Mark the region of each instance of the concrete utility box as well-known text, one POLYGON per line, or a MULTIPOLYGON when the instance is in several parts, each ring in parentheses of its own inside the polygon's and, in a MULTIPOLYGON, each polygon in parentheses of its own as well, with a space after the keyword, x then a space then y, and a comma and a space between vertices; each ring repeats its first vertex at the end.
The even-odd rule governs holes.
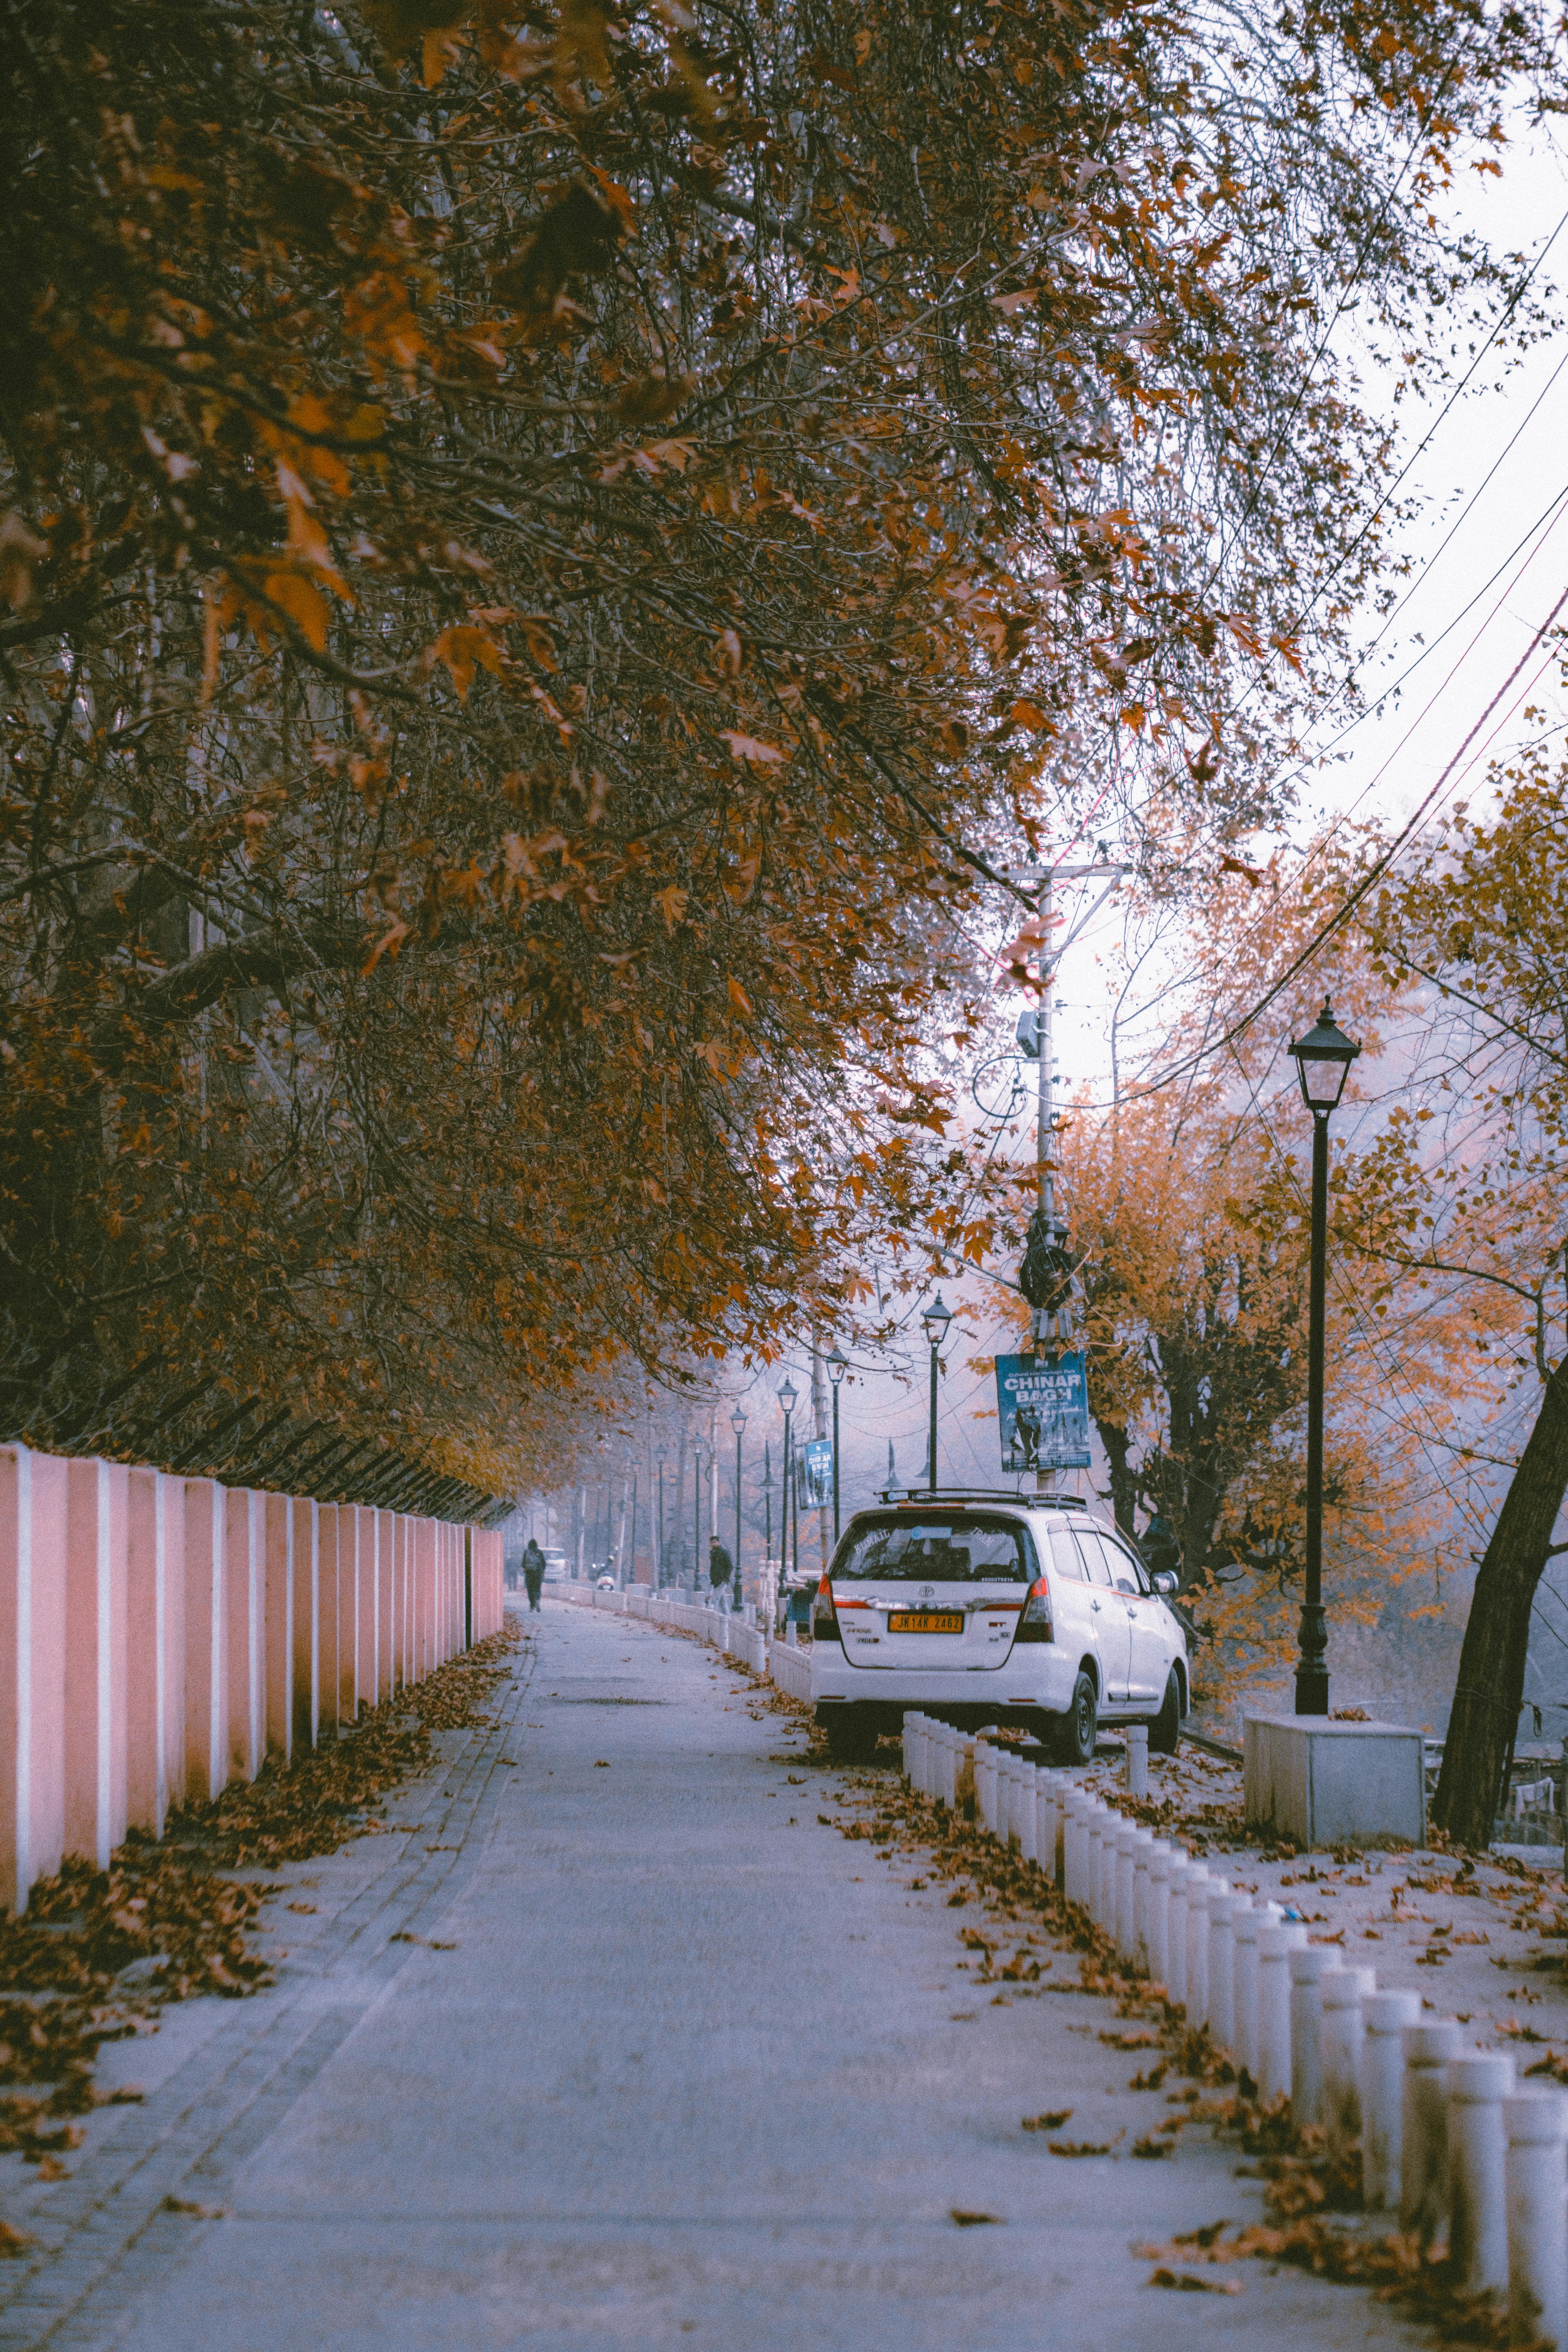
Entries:
POLYGON ((1364 1847, 1398 1840, 1417 1847, 1425 1842, 1424 1739, 1420 1730, 1368 1721, 1337 1721, 1329 1717, 1247 1717, 1244 1728, 1244 1780, 1246 1821, 1306 1850, 1345 1844, 1364 1847))

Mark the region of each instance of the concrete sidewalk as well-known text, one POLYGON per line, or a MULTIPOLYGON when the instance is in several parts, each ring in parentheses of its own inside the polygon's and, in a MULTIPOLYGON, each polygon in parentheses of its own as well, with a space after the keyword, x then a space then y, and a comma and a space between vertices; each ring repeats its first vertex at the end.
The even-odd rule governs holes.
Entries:
POLYGON ((547 1607, 494 1730, 466 1736, 445 1774, 391 1806, 409 1832, 307 1867, 270 1907, 287 1945, 276 1990, 242 2004, 202 2004, 186 2057, 132 2115, 148 2150, 166 2149, 180 2114, 208 2136, 186 2172, 143 2175, 118 2123, 69 2184, 88 2208, 55 2258, 86 2283, 50 2291, 50 2264, 0 2315, 0 2346, 124 2347, 135 2352, 473 2352, 484 2347, 875 2352, 1102 2352, 1159 2336, 1174 2351, 1267 2339, 1284 2352, 1414 2340, 1366 2294, 1254 2266, 1235 2299, 1158 2291, 1133 2243, 1259 2212, 1258 2184, 1234 2178, 1235 2153, 1189 2133, 1169 2162, 1131 2162, 1125 2153, 1168 2109, 1125 2086, 1138 2062, 1095 2038, 1118 2023, 1109 2001, 973 1984, 960 1935, 982 1915, 816 1817, 837 1811, 846 1776, 806 1764, 800 1729, 711 1652, 632 1622, 547 1607), (1021 2118, 1070 2107, 1068 2139, 1114 2145, 1115 2154, 1065 2161, 1021 2118), (216 2219, 147 2205, 152 2191, 221 2210, 216 2219), (317 1912, 289 1913, 308 1880, 317 1912))

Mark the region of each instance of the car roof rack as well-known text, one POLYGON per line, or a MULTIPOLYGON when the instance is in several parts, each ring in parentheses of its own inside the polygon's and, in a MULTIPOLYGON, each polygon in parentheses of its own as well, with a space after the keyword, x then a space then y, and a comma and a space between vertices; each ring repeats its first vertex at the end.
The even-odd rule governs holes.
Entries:
POLYGON ((919 1507, 933 1505, 973 1504, 1007 1504, 1029 1507, 1087 1510, 1090 1507, 1081 1496, 1051 1492, 1026 1494, 1020 1490, 973 1488, 942 1489, 889 1487, 881 1491, 879 1499, 884 1506, 919 1507))

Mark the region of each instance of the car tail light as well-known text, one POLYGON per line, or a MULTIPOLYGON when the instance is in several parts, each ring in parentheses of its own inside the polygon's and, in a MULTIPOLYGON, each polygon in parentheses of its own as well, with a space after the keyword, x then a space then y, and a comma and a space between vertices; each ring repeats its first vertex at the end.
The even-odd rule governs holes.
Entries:
POLYGON ((1042 1575, 1031 1585, 1017 1627, 1016 1642, 1054 1642, 1054 1628, 1048 1581, 1042 1575))
POLYGON ((819 1640, 838 1641, 840 1636, 829 1577, 824 1573, 812 1604, 810 1625, 811 1636, 814 1642, 819 1640))

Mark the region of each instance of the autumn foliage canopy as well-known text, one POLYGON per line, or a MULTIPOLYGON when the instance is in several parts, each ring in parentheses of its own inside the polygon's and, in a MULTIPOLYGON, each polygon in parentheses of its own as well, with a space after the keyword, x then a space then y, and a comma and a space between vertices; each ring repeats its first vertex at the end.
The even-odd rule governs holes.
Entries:
POLYGON ((1199 861, 1280 810, 1278 754, 1378 567, 1384 446, 1329 348, 1348 309, 1418 369, 1426 323, 1496 293, 1489 264, 1442 226, 1455 159, 1486 152, 1497 91, 1537 60, 1532 20, 1459 0, 1274 9, 991 5, 481 5, 405 0, 310 10, 272 0, 19 0, 0 33, 0 659, 7 768, 0 804, 0 1343, 5 1424, 45 1444, 169 1449, 194 1384, 386 1427, 495 1481, 514 1475, 552 1409, 599 1365, 770 1346, 790 1327, 855 1312, 868 1246, 973 1245, 973 1204, 935 1049, 983 1022, 977 917, 996 865, 1022 850, 1174 809, 1199 861))

